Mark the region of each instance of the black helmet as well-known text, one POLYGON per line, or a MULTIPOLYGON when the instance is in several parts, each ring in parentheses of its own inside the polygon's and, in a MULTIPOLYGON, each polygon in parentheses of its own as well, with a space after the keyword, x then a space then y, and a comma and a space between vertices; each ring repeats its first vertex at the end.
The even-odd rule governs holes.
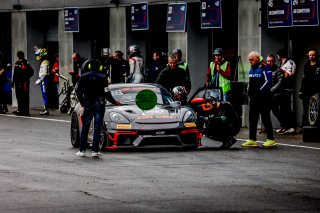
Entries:
POLYGON ((216 48, 213 52, 212 54, 215 55, 224 55, 224 52, 222 48, 216 48))
POLYGON ((98 72, 102 70, 101 68, 102 68, 100 61, 96 59, 87 59, 86 62, 85 60, 81 66, 81 74, 83 74, 90 71, 91 70, 96 71, 94 72, 98 72))
POLYGON ((177 54, 181 56, 182 55, 182 51, 179 49, 174 49, 172 52, 172 54, 177 54))
POLYGON ((127 53, 129 57, 130 57, 140 54, 140 50, 138 45, 134 44, 135 45, 131 45, 128 49, 127 53))

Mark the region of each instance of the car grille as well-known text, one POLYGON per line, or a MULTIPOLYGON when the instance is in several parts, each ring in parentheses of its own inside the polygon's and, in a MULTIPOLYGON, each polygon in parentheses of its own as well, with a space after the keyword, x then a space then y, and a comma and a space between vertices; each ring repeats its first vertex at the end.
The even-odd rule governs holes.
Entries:
POLYGON ((178 137, 146 137, 148 138, 144 138, 140 143, 139 146, 156 146, 160 145, 165 146, 167 145, 181 146, 181 142, 180 142, 178 137))

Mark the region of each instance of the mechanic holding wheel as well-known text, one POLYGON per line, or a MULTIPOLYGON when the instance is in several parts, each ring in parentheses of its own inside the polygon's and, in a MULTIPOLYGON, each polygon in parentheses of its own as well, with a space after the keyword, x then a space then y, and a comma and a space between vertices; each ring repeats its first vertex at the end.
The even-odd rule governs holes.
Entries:
POLYGON ((88 69, 89 71, 81 75, 76 92, 79 101, 81 105, 80 112, 83 112, 82 117, 82 129, 80 139, 80 150, 76 154, 76 156, 84 157, 87 145, 88 132, 93 117, 94 119, 94 131, 92 149, 92 157, 99 157, 101 154, 98 149, 98 145, 100 138, 100 134, 105 111, 105 99, 115 105, 120 105, 119 101, 115 100, 108 89, 108 83, 106 77, 103 73, 101 67, 102 67, 99 61, 94 59, 89 62, 88 69))

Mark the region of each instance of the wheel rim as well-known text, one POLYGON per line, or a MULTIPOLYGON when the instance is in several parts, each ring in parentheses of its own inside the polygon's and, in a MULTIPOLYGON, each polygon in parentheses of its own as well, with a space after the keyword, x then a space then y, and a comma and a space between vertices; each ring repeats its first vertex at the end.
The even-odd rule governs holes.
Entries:
POLYGON ((77 119, 76 114, 72 114, 71 130, 71 141, 73 145, 75 144, 78 137, 79 132, 78 123, 77 119))
POLYGON ((318 117, 319 111, 318 113, 319 108, 317 100, 315 97, 311 97, 310 101, 309 102, 309 111, 308 118, 310 125, 314 125, 316 122, 318 117))
POLYGON ((99 149, 101 150, 105 147, 103 147, 105 143, 105 129, 103 126, 101 129, 100 136, 99 145, 99 149))

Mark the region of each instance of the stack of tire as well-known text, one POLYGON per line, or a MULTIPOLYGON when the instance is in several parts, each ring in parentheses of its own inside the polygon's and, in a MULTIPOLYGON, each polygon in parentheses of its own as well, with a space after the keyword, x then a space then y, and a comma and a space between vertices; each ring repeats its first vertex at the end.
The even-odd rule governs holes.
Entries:
POLYGON ((318 94, 315 94, 310 98, 308 110, 308 120, 309 126, 304 126, 303 129, 303 142, 320 142, 320 93, 316 93, 318 94))

